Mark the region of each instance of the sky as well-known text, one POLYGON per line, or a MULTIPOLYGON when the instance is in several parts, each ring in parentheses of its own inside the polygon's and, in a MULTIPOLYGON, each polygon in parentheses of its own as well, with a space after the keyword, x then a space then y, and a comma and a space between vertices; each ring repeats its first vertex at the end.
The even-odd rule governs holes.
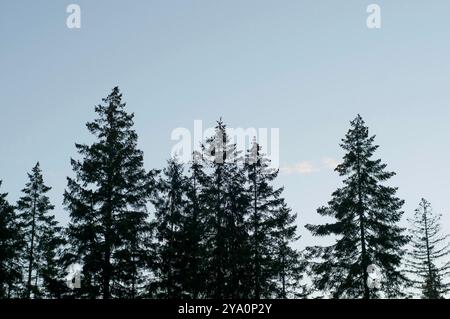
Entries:
POLYGON ((376 154, 397 174, 388 184, 399 187, 398 196, 405 200, 405 217, 411 217, 421 198, 426 197, 443 217, 444 231, 450 233, 450 108, 450 42, 449 1, 387 0, 290 0, 236 0, 137 0, 55 1, 0 0, 0 178, 3 182, 0 191, 9 193, 8 198, 14 204, 27 180, 27 173, 39 160, 58 219, 64 224, 69 220, 61 202, 67 176, 73 176, 69 158, 78 156, 73 144, 93 142, 84 124, 95 118, 94 108, 117 84, 120 88, 128 110, 135 113, 135 126, 147 169, 164 167, 175 141, 171 140, 171 132, 179 126, 193 131, 194 120, 202 120, 204 127, 212 127, 221 116, 229 127, 279 128, 280 164, 283 168, 276 184, 285 186, 284 197, 298 216, 300 247, 318 243, 303 227, 307 223, 320 223, 326 221, 317 215, 316 208, 326 204, 334 190, 341 185, 341 179, 331 167, 344 156, 339 144, 349 127, 349 123, 358 113, 362 115, 380 147, 376 154), (67 7, 72 2, 81 7, 81 29, 70 29, 66 27, 67 7), (381 9, 381 29, 369 29, 366 24, 368 4, 377 3, 381 9))

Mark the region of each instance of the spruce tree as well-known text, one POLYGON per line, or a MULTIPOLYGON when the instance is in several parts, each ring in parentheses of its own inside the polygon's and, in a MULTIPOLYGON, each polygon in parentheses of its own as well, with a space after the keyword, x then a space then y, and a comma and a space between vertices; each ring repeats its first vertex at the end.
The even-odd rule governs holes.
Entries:
POLYGON ((410 220, 412 237, 411 242, 412 250, 410 254, 409 266, 413 276, 412 281, 414 286, 421 291, 422 298, 427 299, 439 299, 444 297, 446 292, 448 292, 450 285, 446 279, 449 274, 450 264, 443 259, 450 254, 450 246, 447 242, 448 236, 441 235, 441 226, 440 219, 441 215, 433 212, 431 205, 427 200, 421 199, 419 206, 415 211, 414 218, 410 220))
POLYGON ((41 297, 48 299, 60 299, 68 293, 68 289, 65 280, 64 264, 62 258, 63 248, 66 243, 66 241, 63 236, 63 229, 54 218, 54 216, 49 216, 47 224, 43 228, 43 234, 39 243, 36 248, 40 252, 40 262, 42 265, 39 273, 42 280, 42 288, 41 297))
POLYGON ((181 263, 182 267, 180 275, 182 282, 183 297, 195 299, 205 296, 205 289, 204 284, 208 275, 204 272, 205 267, 205 237, 207 230, 205 226, 206 216, 207 212, 205 206, 205 195, 203 190, 206 185, 207 178, 204 172, 202 161, 201 154, 195 152, 189 168, 189 174, 186 180, 186 201, 182 219, 180 255, 181 255, 181 263))
POLYGON ((181 275, 182 266, 181 255, 182 239, 183 215, 186 204, 186 179, 183 173, 183 165, 175 159, 170 159, 167 166, 163 171, 163 175, 156 185, 156 195, 153 201, 155 209, 155 237, 157 241, 156 252, 157 259, 156 264, 157 281, 152 289, 157 291, 156 296, 163 298, 182 298, 182 283, 183 279, 181 275))
MULTIPOLYGON (((21 256, 25 242, 24 242, 21 228, 21 224, 17 214, 13 206, 8 203, 6 193, 0 193, 0 299, 2 299, 18 297, 20 293, 22 277, 21 256)), ((0 181, 0 186, 2 185, 2 181, 0 181)))
POLYGON ((248 190, 251 203, 248 225, 250 239, 250 256, 252 291, 252 297, 257 299, 270 297, 274 290, 273 279, 276 274, 274 267, 275 263, 274 256, 274 252, 271 248, 275 242, 271 236, 275 227, 274 220, 274 216, 281 205, 283 201, 280 196, 283 190, 282 188, 274 189, 271 184, 279 174, 277 170, 270 169, 268 161, 261 152, 261 146, 253 140, 252 148, 246 153, 245 168, 248 180, 248 190))
POLYGON ((380 159, 373 159, 374 154, 378 147, 374 142, 375 136, 369 136, 369 130, 359 114, 351 123, 351 127, 342 142, 341 146, 346 152, 342 162, 336 169, 340 176, 344 177, 343 186, 335 191, 327 206, 317 209, 318 215, 331 217, 334 221, 321 225, 306 225, 307 229, 311 231, 314 236, 333 236, 335 242, 331 245, 323 247, 316 246, 307 248, 311 261, 311 267, 312 279, 316 289, 323 292, 329 292, 335 298, 374 298, 379 296, 388 297, 400 296, 405 276, 399 271, 405 251, 404 247, 408 242, 408 237, 404 234, 404 230, 398 224, 403 214, 401 208, 404 202, 396 197, 397 188, 384 185, 395 173, 386 171, 386 164, 382 163, 380 159), (370 285, 368 270, 369 265, 375 265, 381 270, 382 278, 378 278, 381 282, 380 288, 370 285))
POLYGON ((47 194, 52 189, 45 185, 39 163, 38 162, 28 175, 29 180, 22 191, 23 195, 18 201, 17 206, 23 226, 22 230, 27 244, 23 257, 26 270, 26 286, 25 297, 30 298, 33 294, 34 298, 51 297, 58 296, 58 291, 62 285, 59 271, 61 268, 59 262, 59 249, 64 242, 61 236, 61 228, 51 212, 54 208, 47 194))
POLYGON ((71 161, 76 178, 69 178, 65 195, 65 204, 71 218, 68 229, 69 245, 72 249, 67 251, 67 262, 78 262, 83 266, 81 289, 78 293, 83 297, 94 298, 101 297, 107 299, 112 297, 135 298, 142 292, 145 279, 145 268, 148 261, 147 249, 149 227, 146 203, 152 187, 154 172, 146 172, 143 166, 143 153, 137 147, 137 135, 133 128, 133 114, 127 114, 118 86, 95 109, 98 118, 87 124, 88 131, 97 139, 90 145, 76 144, 76 148, 83 159, 71 161))
POLYGON ((215 134, 207 139, 203 147, 204 164, 207 175, 207 183, 204 189, 206 208, 209 212, 206 221, 208 231, 206 240, 207 270, 209 277, 206 283, 206 292, 208 297, 219 298, 244 298, 250 295, 251 285, 248 281, 250 277, 249 266, 250 251, 248 234, 246 228, 246 220, 250 203, 248 193, 245 188, 246 184, 246 177, 242 165, 243 160, 236 148, 236 144, 232 143, 228 136, 225 124, 220 120, 215 128, 215 134))
POLYGON ((306 286, 302 282, 306 266, 304 258, 302 253, 292 247, 292 244, 300 238, 296 233, 297 227, 295 224, 297 215, 293 214, 291 210, 284 201, 279 208, 274 211, 273 222, 274 226, 271 230, 272 245, 271 245, 274 258, 273 266, 277 277, 274 286, 274 293, 272 297, 284 299, 291 298, 305 298, 307 294, 306 286))

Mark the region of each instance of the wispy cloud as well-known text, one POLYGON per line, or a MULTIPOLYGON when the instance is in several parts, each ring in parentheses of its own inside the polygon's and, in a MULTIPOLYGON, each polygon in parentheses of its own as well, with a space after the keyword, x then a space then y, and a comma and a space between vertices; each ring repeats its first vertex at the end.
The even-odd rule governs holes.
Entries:
POLYGON ((311 162, 307 161, 302 161, 298 163, 291 165, 286 165, 280 168, 280 171, 284 174, 289 175, 296 174, 300 174, 302 175, 314 173, 319 171, 319 169, 314 166, 311 162))
POLYGON ((285 165, 280 168, 281 173, 287 175, 293 175, 295 174, 306 175, 318 172, 322 169, 329 170, 334 170, 340 163, 335 159, 330 157, 326 157, 321 160, 319 164, 314 163, 309 161, 301 161, 295 164, 289 164, 285 165))
POLYGON ((326 168, 331 169, 335 169, 339 164, 339 163, 336 159, 332 158, 324 158, 322 161, 322 163, 326 168))

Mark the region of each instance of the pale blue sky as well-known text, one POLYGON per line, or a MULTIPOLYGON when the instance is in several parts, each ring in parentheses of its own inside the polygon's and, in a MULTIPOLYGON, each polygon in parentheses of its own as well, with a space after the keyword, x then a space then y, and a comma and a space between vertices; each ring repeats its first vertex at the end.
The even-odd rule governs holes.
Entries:
POLYGON ((302 246, 313 242, 302 225, 322 221, 316 214, 315 209, 329 200, 331 192, 341 183, 337 174, 322 165, 323 158, 340 159, 343 155, 338 145, 349 126, 348 121, 360 112, 381 146, 378 154, 398 174, 391 183, 399 187, 399 196, 406 200, 405 211, 409 217, 423 195, 431 202, 435 209, 443 213, 446 232, 450 230, 450 109, 450 23, 448 19, 450 4, 447 0, 419 1, 410 0, 382 1, 347 0, 275 1, 251 0, 153 1, 143 0, 49 1, 0 0, 0 155, 0 178, 11 202, 17 200, 26 181, 26 173, 39 160, 43 168, 47 184, 53 187, 51 194, 59 221, 67 221, 67 214, 62 207, 62 194, 66 184, 66 176, 72 174, 69 159, 77 155, 73 144, 92 141, 84 125, 95 117, 93 108, 115 85, 119 85, 130 110, 136 113, 135 125, 140 137, 139 146, 145 153, 146 168, 162 168, 175 142, 170 140, 171 131, 178 126, 193 129, 193 120, 202 119, 205 126, 211 126, 221 115, 230 127, 280 128, 280 161, 282 165, 293 165, 307 161, 319 170, 309 174, 280 175, 278 183, 286 186, 285 195, 291 207, 299 213, 300 232, 303 236, 302 246), (366 28, 366 6, 374 2, 381 6, 382 27, 379 31, 366 28), (66 8, 71 2, 81 5, 82 25, 80 30, 66 29, 66 8))

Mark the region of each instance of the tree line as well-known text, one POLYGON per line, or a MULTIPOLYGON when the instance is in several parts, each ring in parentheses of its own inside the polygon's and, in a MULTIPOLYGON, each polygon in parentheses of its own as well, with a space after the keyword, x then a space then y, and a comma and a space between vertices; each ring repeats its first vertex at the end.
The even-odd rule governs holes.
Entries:
POLYGON ((397 189, 386 184, 395 173, 386 170, 387 165, 374 157, 377 147, 360 114, 356 117, 341 144, 345 154, 335 171, 343 178, 343 186, 336 190, 327 204, 317 210, 318 215, 326 216, 329 221, 319 225, 305 225, 314 236, 331 238, 333 243, 328 246, 312 246, 300 251, 292 245, 300 239, 297 228, 297 216, 283 198, 283 189, 273 186, 279 171, 270 168, 269 161, 256 139, 246 152, 242 153, 231 140, 222 119, 217 122, 215 133, 204 141, 199 152, 193 152, 191 162, 185 165, 173 157, 162 170, 144 170, 143 152, 137 148, 138 137, 133 127, 134 114, 127 113, 120 91, 117 87, 95 108, 96 118, 85 126, 96 139, 91 145, 75 144, 79 159, 71 159, 73 176, 68 177, 64 197, 64 206, 70 217, 68 225, 62 228, 55 219, 54 208, 47 194, 51 188, 45 184, 39 162, 31 171, 21 197, 14 206, 8 202, 6 193, 0 193, 0 298, 127 298, 234 298, 406 298, 418 291, 422 298, 443 298, 450 287, 447 280, 449 264, 444 259, 450 252, 446 236, 441 234, 440 215, 432 211, 430 203, 423 199, 410 222, 410 229, 400 227, 404 201, 396 196, 397 189), (72 290, 66 283, 67 267, 76 263, 82 266, 80 287, 72 290), (380 269, 380 278, 373 278, 369 270, 374 265, 380 269))

